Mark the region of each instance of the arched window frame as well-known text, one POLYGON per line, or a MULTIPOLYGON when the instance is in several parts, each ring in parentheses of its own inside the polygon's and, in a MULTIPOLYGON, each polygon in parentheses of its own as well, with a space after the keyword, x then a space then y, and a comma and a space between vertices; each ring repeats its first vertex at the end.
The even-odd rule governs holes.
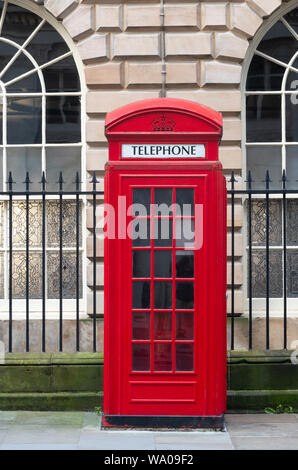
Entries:
MULTIPOLYGON (((4 9, 7 4, 12 4, 23 8, 39 16, 41 20, 40 27, 45 22, 49 23, 60 35, 67 45, 70 52, 62 56, 64 57, 72 56, 76 66, 80 81, 81 88, 80 92, 60 92, 47 93, 42 70, 47 65, 52 64, 59 61, 55 59, 46 64, 39 66, 29 52, 24 50, 24 47, 17 43, 12 44, 17 48, 23 52, 27 56, 34 66, 39 76, 42 90, 41 93, 24 93, 24 95, 41 96, 44 101, 46 96, 50 95, 55 96, 79 96, 81 100, 81 140, 78 144, 68 143, 47 144, 45 138, 45 129, 46 121, 45 117, 46 109, 44 102, 42 108, 43 119, 42 144, 38 146, 43 148, 42 159, 42 170, 45 170, 45 147, 74 147, 76 146, 81 148, 81 190, 86 191, 86 93, 87 89, 85 81, 84 67, 77 48, 72 39, 66 31, 62 24, 58 21, 42 6, 28 0, 4 0, 4 9)), ((86 223, 86 215, 85 210, 82 210, 81 224, 82 228, 82 243, 80 251, 82 252, 82 297, 80 300, 80 314, 86 317, 87 307, 86 257, 84 255, 86 252, 86 235, 85 231, 86 223)), ((65 299, 63 301, 64 320, 75 318, 75 300, 65 299)), ((47 319, 54 319, 59 317, 59 310, 58 306, 59 300, 53 300, 47 299, 47 319)), ((30 299, 30 318, 41 318, 41 299, 30 299)), ((14 306, 14 319, 24 319, 24 300, 13 300, 14 306)), ((1 319, 8 319, 7 276, 4 284, 5 300, 0 300, 1 308, 1 319)), ((4 235, 7 239, 8 221, 4 216, 4 235)), ((4 109, 7 95, 5 88, 0 82, 1 91, 4 97, 4 109)), ((3 13, 0 17, 0 30, 1 32, 5 16, 3 13)), ((86 206, 86 196, 80 198, 84 209, 86 206)), ((3 179, 5 182, 6 168, 4 164, 3 173, 3 179)), ((64 199, 75 199, 75 196, 65 196, 64 199)), ((9 199, 5 196, 0 196, 1 201, 9 199)), ((22 96, 22 93, 12 93, 12 95, 22 96)), ((8 188, 4 183, 3 187, 5 192, 8 188)), ((52 199, 58 199, 58 196, 53 196, 52 199)), ((7 113, 3 108, 3 115, 7 113)), ((13 42, 6 39, 5 42, 13 42)), ((20 196, 18 200, 24 199, 20 196)), ((34 144, 27 146, 34 147, 34 144)))
MULTIPOLYGON (((298 50, 285 69, 285 74, 283 78, 281 91, 247 91, 247 79, 250 66, 257 49, 262 40, 272 27, 287 14, 298 7, 298 0, 293 0, 283 5, 265 21, 250 43, 245 60, 242 67, 241 82, 241 91, 242 105, 241 109, 242 135, 241 143, 242 153, 242 180, 244 186, 247 176, 247 149, 249 145, 262 146, 262 142, 252 143, 247 143, 247 116, 246 99, 248 95, 258 94, 269 95, 276 94, 281 96, 282 100, 282 130, 282 140, 276 144, 282 146, 282 169, 285 169, 286 163, 286 146, 290 144, 285 139, 286 132, 285 125, 285 98, 287 94, 298 93, 297 88, 287 92, 285 88, 287 80, 288 74, 294 61, 298 58, 298 50)), ((243 302, 244 312, 248 313, 249 307, 247 269, 248 264, 247 225, 245 222, 242 230, 243 238, 243 264, 244 268, 243 285, 243 302)), ((283 311, 283 297, 278 298, 270 298, 270 308, 271 316, 281 316, 283 311)), ((253 311, 258 313, 261 316, 265 315, 265 298, 253 298, 253 311)), ((288 314, 296 316, 298 305, 298 298, 287 298, 288 314)), ((244 209, 244 220, 247 220, 246 196, 242 201, 244 209)), ((298 40, 298 34, 292 30, 292 34, 298 40)), ((278 199, 279 195, 274 195, 269 198, 278 199)), ((256 195, 253 198, 264 198, 264 196, 256 195)), ((291 199, 298 198, 298 195, 291 195, 291 199)), ((297 146, 297 141, 292 143, 297 146)), ((269 143, 263 143, 264 146, 269 143)), ((298 71, 296 68, 298 78, 298 71)))

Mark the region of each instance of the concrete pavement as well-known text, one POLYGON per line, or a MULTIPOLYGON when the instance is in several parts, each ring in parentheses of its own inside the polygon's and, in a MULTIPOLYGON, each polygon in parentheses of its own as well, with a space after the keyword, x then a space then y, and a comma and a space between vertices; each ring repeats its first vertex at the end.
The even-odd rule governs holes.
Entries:
POLYGON ((100 429, 100 419, 96 413, 72 412, 14 412, 0 411, 0 450, 231 450, 235 449, 248 450, 298 450, 298 415, 293 414, 283 415, 268 415, 262 414, 240 415, 226 415, 227 432, 220 432, 186 431, 182 432, 170 431, 133 431, 129 430, 119 431, 104 431, 100 429))

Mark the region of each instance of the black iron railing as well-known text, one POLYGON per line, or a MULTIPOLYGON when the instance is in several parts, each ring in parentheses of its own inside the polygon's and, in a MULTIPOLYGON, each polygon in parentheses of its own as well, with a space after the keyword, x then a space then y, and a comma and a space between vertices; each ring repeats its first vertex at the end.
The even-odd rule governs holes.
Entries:
POLYGON ((97 197, 103 195, 103 191, 97 191, 98 181, 94 172, 91 182, 92 190, 82 192, 80 177, 77 173, 73 182, 73 190, 64 190, 65 183, 61 172, 57 186, 57 191, 48 191, 46 178, 43 172, 40 184, 40 191, 31 191, 30 176, 28 172, 24 183, 25 191, 15 191, 13 176, 10 172, 7 183, 7 191, 0 193, 1 198, 7 205, 8 224, 7 237, 8 242, 7 251, 8 260, 7 265, 8 270, 7 274, 8 320, 8 351, 13 353, 14 317, 14 302, 16 298, 14 294, 13 269, 13 259, 15 247, 14 242, 14 230, 13 204, 19 200, 25 200, 25 241, 24 245, 25 257, 25 294, 22 298, 24 302, 25 324, 25 351, 30 353, 30 303, 32 299, 30 292, 30 255, 31 251, 30 240, 30 218, 29 211, 31 200, 39 200, 41 205, 41 262, 41 290, 39 300, 41 300, 41 351, 46 353, 47 303, 46 286, 47 282, 46 275, 47 268, 46 261, 47 250, 46 243, 46 229, 47 205, 48 201, 57 200, 59 208, 57 216, 59 220, 57 230, 59 241, 58 249, 59 255, 59 296, 57 300, 59 304, 59 351, 63 351, 64 299, 63 273, 64 241, 64 202, 71 200, 75 207, 75 215, 72 229, 75 234, 74 238, 75 242, 75 266, 73 270, 75 277, 75 288, 73 293, 72 300, 75 304, 76 331, 75 346, 76 351, 80 351, 80 321, 81 277, 81 245, 80 238, 81 216, 80 205, 83 200, 88 199, 88 204, 93 206, 93 225, 92 229, 93 245, 92 257, 94 261, 93 267, 93 351, 97 351, 97 333, 96 324, 97 318, 96 313, 97 309, 96 288, 97 283, 96 270, 96 222, 96 209, 97 197))
MULTIPOLYGON (((31 351, 31 301, 38 298, 40 305, 41 330, 40 351, 47 352, 47 320, 49 319, 47 298, 47 204, 54 199, 57 203, 57 246, 56 250, 58 266, 56 270, 57 284, 56 295, 58 320, 58 351, 64 351, 65 306, 64 265, 65 240, 64 201, 72 201, 75 215, 72 221, 73 242, 71 250, 74 254, 73 269, 69 275, 74 277, 72 298, 75 321, 74 351, 82 350, 80 301, 82 297, 82 255, 83 249, 81 231, 82 225, 80 205, 84 201, 92 212, 90 234, 92 238, 91 251, 88 256, 92 261, 91 291, 92 299, 90 318, 92 328, 89 350, 97 351, 98 347, 97 282, 97 196, 103 196, 103 191, 97 189, 99 183, 94 172, 91 182, 91 190, 82 191, 79 173, 74 179, 72 190, 64 189, 66 185, 61 172, 56 191, 48 191, 45 173, 41 178, 40 191, 31 191, 30 174, 26 176, 23 192, 14 190, 13 176, 10 172, 7 183, 7 191, 0 192, 1 199, 6 205, 7 226, 6 235, 7 240, 6 253, 6 293, 0 300, 6 299, 8 314, 8 341, 7 350, 13 353, 15 342, 15 296, 14 263, 15 246, 14 235, 14 205, 16 201, 23 200, 24 240, 22 247, 24 259, 24 287, 22 297, 24 305, 25 339, 24 351, 31 351), (31 295, 30 258, 32 251, 30 236, 30 204, 37 199, 41 205, 40 244, 41 263, 40 276, 40 291, 38 297, 31 295)), ((288 299, 298 300, 298 292, 293 291, 290 277, 293 270, 289 273, 289 254, 293 247, 293 215, 293 211, 298 212, 298 202, 291 205, 298 191, 289 185, 284 171, 278 184, 271 182, 268 170, 263 181, 256 184, 250 172, 244 188, 238 189, 234 172, 229 180, 228 199, 231 209, 231 221, 229 229, 231 236, 231 247, 229 261, 231 265, 230 294, 230 313, 231 337, 229 346, 231 350, 237 349, 236 317, 245 314, 247 318, 247 349, 254 349, 253 325, 257 299, 262 299, 265 321, 264 338, 265 349, 270 350, 271 306, 272 298, 279 298, 280 314, 283 319, 283 348, 288 349, 288 299), (242 291, 243 296, 247 298, 247 311, 236 309, 236 291, 242 291), (236 265, 243 262, 243 269, 246 282, 244 286, 236 282, 236 265), (237 233, 244 233, 245 247, 241 257, 236 238, 237 233), (244 224, 236 224, 236 205, 241 206, 244 216, 244 224), (278 267, 274 266, 274 261, 277 257, 280 263, 278 267), (278 209, 278 216, 273 214, 273 206, 278 209), (273 235, 274 230, 279 231, 275 241, 273 235), (276 269, 276 279, 272 279, 273 270, 276 269)), ((298 250, 298 238, 294 244, 298 250)))
POLYGON ((282 347, 288 350, 288 297, 297 298, 297 308, 298 306, 298 292, 291 292, 288 265, 290 248, 288 242, 288 226, 293 217, 293 211, 298 213, 298 204, 293 206, 289 215, 288 205, 289 199, 294 198, 298 195, 298 182, 295 190, 293 183, 288 188, 288 181, 284 170, 279 181, 271 181, 269 170, 267 171, 263 180, 254 181, 253 174, 249 170, 247 179, 244 183, 246 188, 236 189, 237 180, 233 172, 229 181, 230 185, 228 190, 229 202, 231 206, 231 254, 230 258, 231 266, 231 273, 230 292, 231 298, 230 307, 231 337, 229 346, 231 350, 235 350, 235 342, 237 335, 235 331, 235 321, 240 312, 235 310, 235 294, 237 287, 235 283, 235 263, 240 260, 235 255, 235 237, 240 228, 235 225, 235 205, 241 203, 244 216, 244 243, 246 247, 242 257, 244 275, 247 281, 247 288, 242 286, 243 295, 247 300, 248 329, 247 334, 247 346, 250 351, 254 348, 253 323, 255 313, 260 313, 255 305, 258 298, 263 298, 263 312, 265 319, 264 343, 267 350, 271 349, 270 338, 270 329, 271 301, 278 298, 280 302, 277 310, 283 319, 283 334, 282 347), (278 266, 274 266, 274 250, 280 254, 280 262, 278 266), (262 252, 263 258, 261 267, 254 260, 262 252), (278 242, 272 240, 272 232, 279 231, 278 242), (272 206, 278 207, 278 217, 273 217, 272 206), (279 273, 276 280, 272 280, 272 272, 276 269, 279 273), (259 208, 257 214, 255 208, 259 208))

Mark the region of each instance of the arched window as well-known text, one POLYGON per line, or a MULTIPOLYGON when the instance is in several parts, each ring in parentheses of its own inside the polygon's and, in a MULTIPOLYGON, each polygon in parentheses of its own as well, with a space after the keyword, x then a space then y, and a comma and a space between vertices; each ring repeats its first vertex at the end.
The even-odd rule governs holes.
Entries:
MULTIPOLYGON (((47 20, 13 2, 1 0, 0 7, 0 187, 0 192, 8 191, 7 183, 9 172, 13 173, 13 191, 24 191, 25 187, 24 182, 27 171, 31 181, 30 187, 31 191, 41 191, 41 174, 45 172, 48 191, 57 191, 58 187, 59 174, 62 170, 65 183, 63 189, 67 191, 75 190, 75 180, 76 172, 81 173, 82 140, 81 131, 81 86, 80 79, 72 52, 63 38, 47 20)), ((47 275, 47 299, 59 299, 59 202, 54 199, 46 201, 46 243, 47 275)), ((13 229, 13 299, 25 299, 25 251, 25 202, 20 198, 14 198, 12 211, 13 229)), ((30 245, 30 299, 41 299, 42 239, 42 205, 38 196, 34 201, 30 199, 29 215, 30 245)), ((63 202, 63 277, 63 298, 68 299, 75 298, 75 236, 73 229, 75 222, 75 204, 70 200, 63 202)), ((8 299, 7 267, 8 259, 8 205, 3 194, 0 204, 0 298, 8 299)))
MULTIPOLYGON (((270 188, 279 190, 282 186, 282 174, 285 170, 287 177, 287 188, 298 188, 298 170, 298 7, 278 19, 267 31, 255 49, 247 75, 245 95, 246 99, 246 171, 251 170, 254 189, 265 189, 266 169, 270 172, 270 188)), ((252 267, 253 297, 262 299, 266 296, 266 219, 265 202, 255 195, 252 208, 253 212, 252 241, 253 245, 252 267)), ((282 251, 283 245, 283 208, 281 196, 277 195, 274 199, 270 199, 270 298, 280 299, 284 296, 282 251)), ((287 200, 286 220, 287 226, 287 284, 285 288, 290 299, 298 298, 298 199, 292 198, 287 200)))

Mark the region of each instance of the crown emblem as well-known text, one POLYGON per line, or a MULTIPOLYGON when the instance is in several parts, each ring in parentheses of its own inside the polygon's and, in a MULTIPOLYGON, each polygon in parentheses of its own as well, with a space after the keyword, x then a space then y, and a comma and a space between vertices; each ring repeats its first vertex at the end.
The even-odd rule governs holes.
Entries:
POLYGON ((176 124, 174 121, 162 115, 160 118, 155 119, 152 123, 153 130, 156 132, 162 132, 173 131, 176 124))

